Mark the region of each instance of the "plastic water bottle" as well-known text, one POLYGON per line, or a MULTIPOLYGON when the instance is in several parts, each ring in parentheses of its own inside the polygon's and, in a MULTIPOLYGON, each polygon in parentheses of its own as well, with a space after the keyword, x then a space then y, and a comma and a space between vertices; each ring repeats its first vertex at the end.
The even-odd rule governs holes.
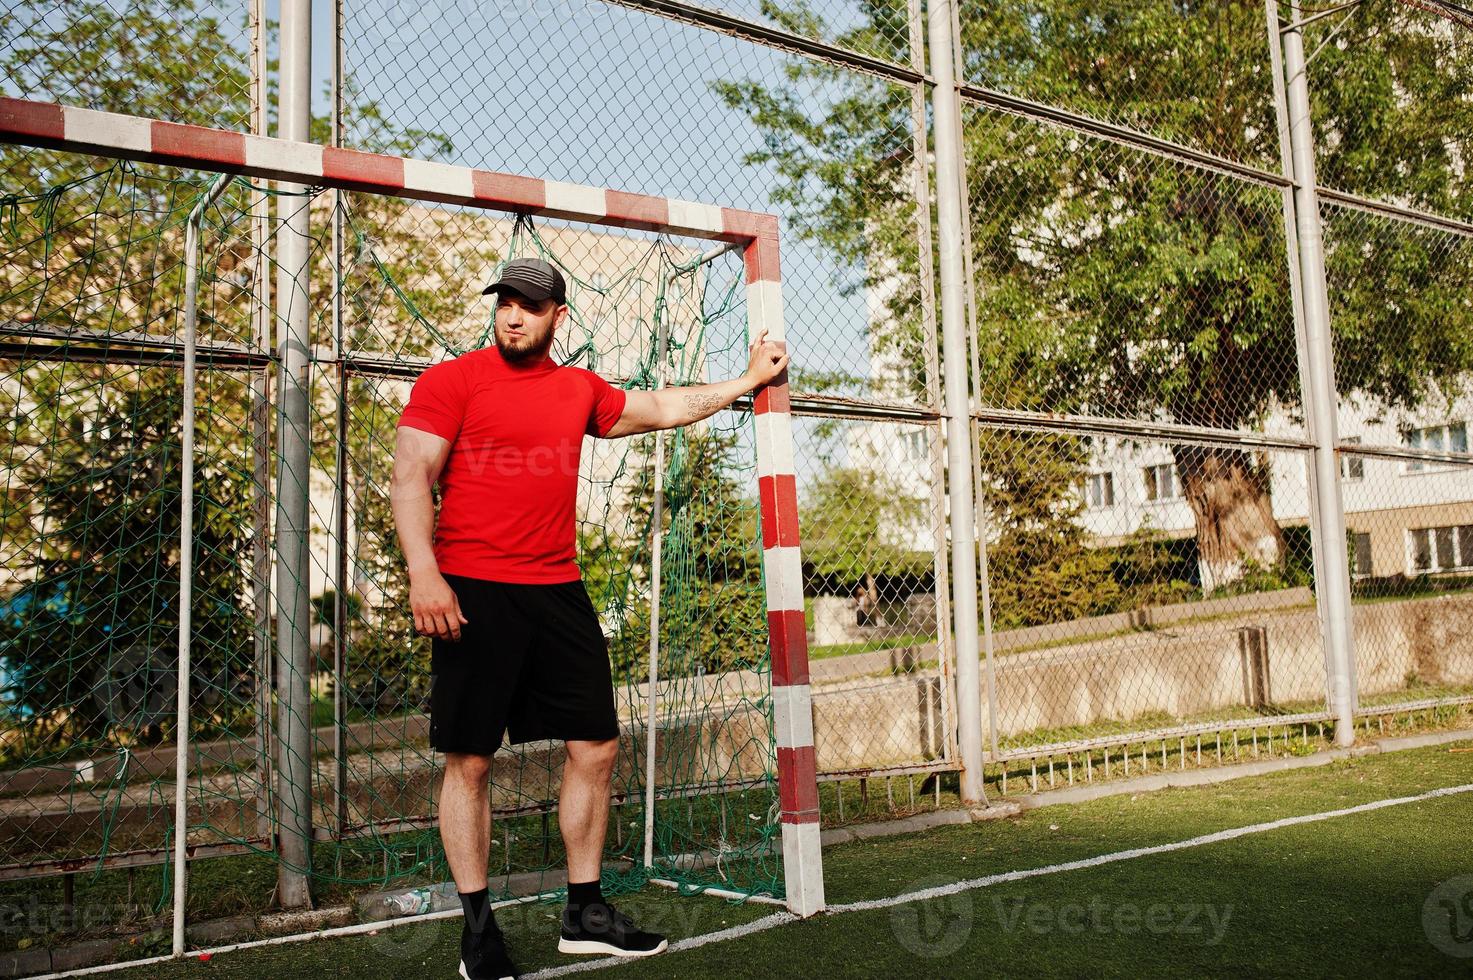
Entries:
POLYGON ((431 904, 431 893, 429 888, 421 887, 388 898, 386 904, 394 911, 402 915, 417 915, 428 911, 431 904))

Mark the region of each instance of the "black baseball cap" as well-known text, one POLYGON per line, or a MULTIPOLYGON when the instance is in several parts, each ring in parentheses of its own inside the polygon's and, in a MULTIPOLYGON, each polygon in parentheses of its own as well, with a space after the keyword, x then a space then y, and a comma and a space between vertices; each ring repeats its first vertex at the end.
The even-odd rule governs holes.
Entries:
POLYGON ((509 261, 503 268, 499 279, 482 291, 485 296, 505 290, 513 291, 535 302, 551 298, 560 304, 566 303, 566 286, 564 278, 556 268, 545 260, 534 258, 517 258, 509 261))

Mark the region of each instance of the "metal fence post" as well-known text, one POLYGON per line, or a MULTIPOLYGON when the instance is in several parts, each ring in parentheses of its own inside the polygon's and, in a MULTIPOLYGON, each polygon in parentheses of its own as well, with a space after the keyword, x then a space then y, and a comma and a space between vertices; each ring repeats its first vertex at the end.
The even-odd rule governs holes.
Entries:
POLYGON ((978 651, 977 546, 973 508, 974 497, 964 287, 962 223, 965 219, 960 201, 961 121, 955 86, 951 4, 948 0, 932 0, 927 7, 930 64, 934 82, 932 97, 934 127, 942 339, 949 482, 953 616, 956 650, 958 740, 961 768, 960 793, 963 803, 981 802, 983 794, 980 672, 978 651))
MULTIPOLYGON (((253 493, 250 505, 252 530, 251 565, 253 627, 253 661, 256 673, 255 708, 256 757, 258 769, 257 832, 274 850, 275 834, 271 817, 274 788, 271 736, 273 682, 270 612, 270 403, 270 371, 264 368, 252 372, 250 412, 253 493)), ((253 347, 263 352, 269 349, 272 328, 269 247, 270 198, 263 191, 250 191, 252 249, 255 260, 252 282, 251 333, 253 347)), ((264 0, 252 0, 250 11, 251 37, 251 134, 267 136, 267 70, 264 0)))
MULTIPOLYGON (((981 616, 981 653, 987 697, 987 721, 986 743, 994 760, 999 757, 998 714, 995 645, 988 548, 990 511, 981 468, 981 427, 976 418, 980 403, 981 370, 977 322, 976 283, 971 233, 971 209, 965 153, 960 153, 958 171, 958 190, 962 215, 961 228, 963 251, 964 296, 970 369, 973 387, 969 401, 971 445, 978 448, 973 457, 974 503, 978 544, 980 612, 981 616)), ((963 56, 964 50, 959 12, 953 4, 952 26, 955 43, 954 69, 958 79, 964 80, 963 56)), ((955 95, 960 114, 960 91, 955 95)))
MULTIPOLYGON (((940 703, 941 759, 956 759, 954 716, 955 654, 950 629, 950 580, 946 552, 947 533, 944 444, 941 426, 927 423, 928 496, 931 509, 931 532, 934 550, 932 591, 935 607, 933 618, 937 639, 937 665, 940 703)), ((926 405, 939 413, 943 403, 935 302, 935 268, 932 235, 926 83, 918 82, 910 89, 913 193, 918 256, 926 405)), ((909 0, 911 65, 920 75, 925 73, 925 18, 921 0, 909 0)))
MULTIPOLYGON (((656 756, 658 737, 658 696, 661 614, 664 502, 664 430, 657 430, 655 436, 652 481, 649 662, 647 674, 644 812, 644 835, 643 866, 653 868, 656 800, 656 756)), ((656 311, 658 318, 654 384, 656 390, 664 387, 665 363, 668 352, 668 318, 662 306, 666 283, 662 269, 661 285, 657 294, 656 311)))
MULTIPOLYGON (((343 310, 343 213, 342 190, 334 187, 331 197, 332 301, 332 326, 338 385, 336 423, 334 535, 333 688, 334 726, 333 742, 334 770, 333 785, 335 834, 340 840, 347 824, 347 732, 345 695, 348 624, 349 558, 348 456, 350 377, 346 356, 343 310)), ((343 146, 343 0, 334 2, 332 71, 331 146, 343 146)))
POLYGON ((229 174, 217 177, 204 197, 192 209, 186 225, 185 250, 185 290, 181 433, 181 469, 178 657, 176 683, 176 755, 173 854, 174 861, 172 954, 182 957, 185 945, 187 882, 187 818, 189 779, 189 712, 191 697, 192 563, 195 411, 200 225, 204 213, 230 183, 229 174))
MULTIPOLYGON (((1294 226, 1302 292, 1304 364, 1309 372, 1300 381, 1312 443, 1313 487, 1312 531, 1317 540, 1317 604, 1323 625, 1329 708, 1335 720, 1335 742, 1343 746, 1354 742, 1354 712, 1356 704, 1356 677, 1352 635, 1349 569, 1344 516, 1337 457, 1337 399, 1311 118, 1301 27, 1295 21, 1281 30, 1287 101, 1290 177, 1294 182, 1294 226)), ((1270 1, 1270 26, 1278 19, 1270 1)))
MULTIPOLYGON (((277 302, 283 313, 278 332, 279 377, 278 442, 280 463, 276 532, 278 748, 278 899, 285 908, 311 905, 309 878, 312 830, 311 650, 308 641, 310 606, 308 571, 310 370, 309 261, 309 208, 303 184, 285 184, 279 206, 282 211, 277 243, 278 267, 277 302)), ((280 34, 280 109, 278 138, 303 142, 309 139, 311 70, 311 6, 308 0, 282 0, 280 34)))

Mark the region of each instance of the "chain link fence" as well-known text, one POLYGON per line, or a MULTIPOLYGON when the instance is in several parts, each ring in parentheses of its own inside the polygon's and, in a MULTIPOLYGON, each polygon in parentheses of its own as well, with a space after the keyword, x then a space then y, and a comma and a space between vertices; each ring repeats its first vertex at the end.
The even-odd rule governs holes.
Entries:
POLYGON ((1306 31, 1308 89, 1315 132, 1336 383, 1339 388, 1339 464, 1350 566, 1358 696, 1368 720, 1400 705, 1466 705, 1473 696, 1473 653, 1462 631, 1473 574, 1473 466, 1467 431, 1473 424, 1473 387, 1469 371, 1473 322, 1473 180, 1465 165, 1473 145, 1473 115, 1463 97, 1473 68, 1473 18, 1451 4, 1383 2, 1352 6, 1321 18, 1306 31))
MULTIPOLYGON (((816 750, 825 823, 864 818, 882 797, 892 813, 958 792, 966 699, 980 703, 981 769, 991 794, 1313 750, 1337 726, 1333 577, 1346 579, 1358 719, 1473 703, 1473 453, 1473 219, 1470 25, 1436 0, 1312 5, 1045 0, 955 5, 956 92, 935 89, 921 2, 730 3, 526 0, 503 4, 346 0, 318 27, 342 59, 315 69, 313 140, 359 149, 780 214, 816 750), (1313 413, 1316 367, 1296 208, 1287 31, 1303 36, 1336 403, 1332 430, 1313 413), (980 621, 954 625, 942 336, 966 334, 980 621), (940 323, 935 106, 960 102, 964 322, 940 323), (979 691, 958 689, 958 634, 977 635, 979 691), (1317 469, 1329 430, 1340 480, 1331 488, 1317 469)), ((276 357, 261 309, 277 302, 270 244, 285 209, 309 208, 312 370, 307 637, 311 649, 310 762, 315 885, 324 895, 442 881, 433 807, 438 766, 425 738, 429 643, 413 634, 387 496, 394 426, 413 379, 430 363, 486 344, 486 311, 469 298, 513 254, 551 255, 574 281, 574 325, 557 354, 634 388, 722 379, 745 367, 740 257, 697 263, 703 245, 343 191, 292 196, 242 180, 205 213, 201 296, 197 528, 190 838, 195 854, 271 855, 277 841, 271 502, 283 491, 273 429, 276 357), (668 356, 656 356, 657 322, 670 323, 668 356)), ((178 627, 179 413, 184 221, 208 177, 4 146, 3 398, 7 418, 0 675, 4 768, 0 860, 6 878, 122 872, 152 914, 164 906, 173 794, 173 631, 178 627)), ((609 637, 626 724, 608 856, 639 860, 652 603, 661 596, 659 710, 660 851, 739 891, 774 890, 772 751, 752 432, 742 406, 686 433, 591 448, 578 491, 583 574, 609 637), (658 498, 668 533, 658 570, 647 545, 658 498)), ((0 17, 6 95, 247 131, 274 27, 247 4, 171 2, 10 5, 0 17)), ((499 756, 492 780, 505 893, 556 886, 558 753, 539 745, 499 756)), ((191 916, 271 904, 262 887, 192 897, 191 916)))

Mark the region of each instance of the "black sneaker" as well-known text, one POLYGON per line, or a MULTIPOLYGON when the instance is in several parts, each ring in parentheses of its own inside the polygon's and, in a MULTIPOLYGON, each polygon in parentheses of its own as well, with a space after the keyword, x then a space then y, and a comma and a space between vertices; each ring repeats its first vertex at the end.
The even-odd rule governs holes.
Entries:
POLYGON ((463 927, 461 960, 459 966, 459 975, 466 980, 516 980, 517 972, 506 952, 503 935, 494 921, 487 924, 487 928, 478 935, 470 930, 468 925, 463 927))
POLYGON ((629 918, 609 904, 590 904, 577 913, 570 907, 564 908, 559 952, 573 954, 609 954, 621 957, 639 957, 652 955, 665 951, 669 941, 663 936, 639 930, 629 918))

